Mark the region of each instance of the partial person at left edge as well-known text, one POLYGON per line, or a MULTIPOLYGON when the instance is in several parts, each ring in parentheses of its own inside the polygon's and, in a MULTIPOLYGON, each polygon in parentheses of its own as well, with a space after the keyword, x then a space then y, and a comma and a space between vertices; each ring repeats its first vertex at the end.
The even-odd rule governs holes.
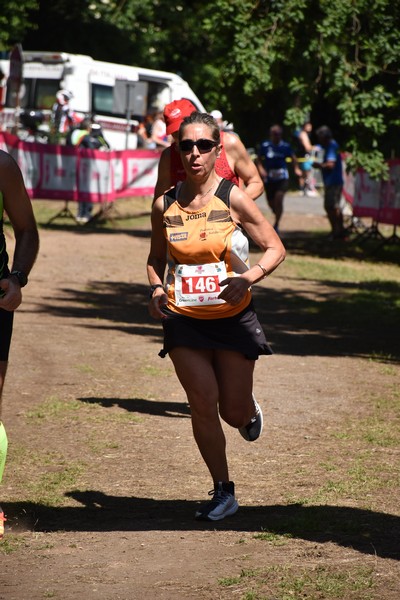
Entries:
MULTIPOLYGON (((17 164, 11 156, 0 149, 0 483, 2 479, 7 453, 7 437, 4 425, 1 420, 2 394, 7 369, 13 326, 14 311, 18 308, 22 301, 22 289, 28 282, 28 276, 35 262, 39 248, 39 237, 30 199, 26 190, 21 172, 17 164), (15 247, 10 269, 3 228, 4 212, 6 212, 14 232, 15 238, 15 247)), ((4 532, 4 513, 0 507, 0 539, 4 532)))

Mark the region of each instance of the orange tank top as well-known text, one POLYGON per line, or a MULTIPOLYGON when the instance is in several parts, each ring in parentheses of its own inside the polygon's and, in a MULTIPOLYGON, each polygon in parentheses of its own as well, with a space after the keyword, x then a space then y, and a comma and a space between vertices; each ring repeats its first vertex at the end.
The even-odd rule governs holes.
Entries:
POLYGON ((244 250, 244 237, 239 227, 231 218, 229 207, 229 195, 233 184, 224 179, 222 179, 213 197, 204 207, 196 211, 190 211, 179 204, 179 185, 168 192, 164 198, 164 215, 163 220, 164 234, 167 240, 168 262, 167 288, 169 309, 180 314, 201 319, 214 319, 234 316, 244 310, 251 300, 250 289, 240 304, 234 306, 216 299, 220 291, 218 277, 219 272, 223 274, 219 280, 244 271, 238 269, 238 263, 247 264, 248 244, 244 250))

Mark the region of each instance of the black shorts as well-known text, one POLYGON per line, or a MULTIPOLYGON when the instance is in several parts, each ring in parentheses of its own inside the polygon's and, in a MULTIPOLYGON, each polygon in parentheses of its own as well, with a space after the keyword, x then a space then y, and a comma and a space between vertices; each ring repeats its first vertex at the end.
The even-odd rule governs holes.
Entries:
POLYGON ((344 185, 340 184, 335 185, 325 186, 324 195, 324 207, 326 211, 332 210, 340 208, 341 203, 342 191, 344 185))
POLYGON ((187 347, 199 349, 218 349, 229 350, 242 353, 247 359, 256 360, 261 355, 270 355, 272 351, 266 339, 251 302, 241 313, 232 317, 213 319, 198 319, 181 315, 164 308, 165 317, 162 321, 164 332, 164 346, 159 355, 164 358, 174 347, 187 347))
POLYGON ((0 309, 0 361, 7 361, 8 359, 11 340, 12 335, 14 312, 6 311, 7 310, 0 309))
POLYGON ((289 190, 289 179, 283 179, 278 181, 268 181, 264 185, 267 198, 268 201, 272 201, 276 192, 281 191, 285 193, 289 190))

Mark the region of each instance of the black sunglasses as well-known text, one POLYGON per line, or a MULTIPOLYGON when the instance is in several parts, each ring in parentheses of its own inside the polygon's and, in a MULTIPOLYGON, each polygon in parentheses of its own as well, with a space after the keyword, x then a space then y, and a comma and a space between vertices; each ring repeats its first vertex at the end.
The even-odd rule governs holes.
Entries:
POLYGON ((183 140, 179 142, 179 148, 181 152, 188 153, 192 151, 195 145, 197 147, 200 153, 207 153, 211 151, 213 147, 217 146, 218 142, 208 139, 200 139, 196 141, 187 139, 189 140, 183 140))

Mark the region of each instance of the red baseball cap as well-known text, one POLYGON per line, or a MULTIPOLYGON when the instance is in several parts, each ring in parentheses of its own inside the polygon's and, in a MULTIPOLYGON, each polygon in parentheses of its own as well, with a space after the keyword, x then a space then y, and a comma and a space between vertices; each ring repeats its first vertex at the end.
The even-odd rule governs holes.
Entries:
POLYGON ((164 111, 164 118, 166 125, 166 131, 167 135, 177 132, 184 118, 190 115, 192 112, 197 110, 195 106, 187 99, 181 99, 179 100, 175 100, 165 106, 164 111))

